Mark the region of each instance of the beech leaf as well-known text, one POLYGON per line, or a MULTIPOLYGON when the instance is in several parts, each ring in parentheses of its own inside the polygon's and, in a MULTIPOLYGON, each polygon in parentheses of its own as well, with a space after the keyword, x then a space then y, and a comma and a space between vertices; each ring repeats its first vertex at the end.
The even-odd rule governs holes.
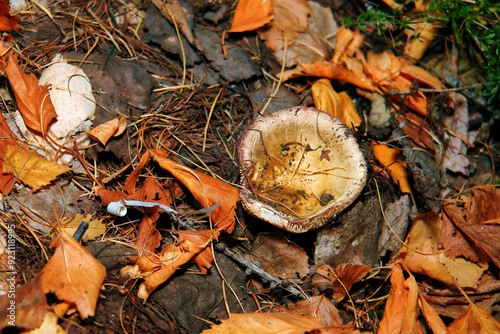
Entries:
POLYGON ((38 155, 33 151, 25 149, 19 146, 9 145, 3 160, 3 173, 10 173, 26 184, 32 187, 33 191, 35 191, 48 184, 57 177, 57 176, 70 170, 70 168, 47 160, 38 155))
POLYGON ((270 22, 273 17, 273 9, 271 0, 240 0, 236 7, 230 32, 238 32, 251 31, 261 27, 270 22))
POLYGON ((81 317, 84 319, 95 314, 95 310, 102 285, 106 276, 106 268, 98 261, 79 243, 72 237, 63 231, 60 236, 52 242, 51 247, 56 247, 55 253, 42 270, 40 274, 40 282, 45 293, 54 292, 59 299, 75 303, 81 317))
POLYGON ((11 86, 20 112, 27 127, 38 134, 45 134, 50 124, 58 116, 52 103, 46 86, 38 86, 38 80, 33 73, 29 75, 23 72, 19 66, 16 55, 10 55, 6 70, 6 74, 11 86))

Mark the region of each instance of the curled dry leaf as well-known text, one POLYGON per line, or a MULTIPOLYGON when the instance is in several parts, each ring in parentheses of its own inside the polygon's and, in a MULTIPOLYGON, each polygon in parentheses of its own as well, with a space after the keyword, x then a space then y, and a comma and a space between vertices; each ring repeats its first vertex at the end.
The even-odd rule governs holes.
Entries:
POLYGON ((236 202, 239 200, 238 189, 224 182, 197 171, 192 170, 167 158, 166 152, 158 149, 154 149, 150 151, 150 156, 159 163, 160 166, 171 174, 179 181, 188 188, 200 205, 205 208, 212 206, 220 201, 220 205, 211 213, 210 217, 216 230, 224 230, 230 234, 234 228, 236 202))
POLYGON ((366 76, 363 72, 356 71, 356 69, 351 69, 346 65, 323 61, 324 62, 315 62, 308 64, 303 64, 301 65, 306 75, 327 78, 327 79, 350 83, 360 88, 370 91, 374 91, 375 88, 370 80, 366 76))
POLYGON ((400 188, 403 193, 411 193, 411 190, 408 179, 407 167, 406 162, 398 149, 394 148, 391 148, 384 144, 378 144, 372 141, 373 152, 375 157, 380 163, 383 166, 388 170, 390 175, 394 182, 394 183, 398 184, 400 188))
POLYGON ((45 134, 52 121, 57 117, 57 115, 48 93, 47 86, 38 86, 38 80, 34 74, 26 75, 21 69, 18 64, 17 56, 10 55, 6 69, 6 73, 13 91, 20 112, 27 127, 38 134, 45 134))
POLYGON ((80 244, 75 239, 64 232, 51 244, 51 247, 56 247, 55 253, 42 270, 39 276, 40 282, 45 293, 53 292, 59 299, 68 301, 74 303, 83 319, 94 315, 97 302, 102 285, 106 276, 106 268, 98 261, 80 244))
POLYGON ((124 116, 119 116, 119 117, 98 126, 89 131, 88 134, 92 139, 100 141, 104 146, 112 137, 116 137, 122 134, 125 130, 127 125, 126 120, 124 116))
POLYGON ((230 32, 238 32, 251 31, 259 28, 270 22, 273 18, 273 4, 272 0, 240 0, 236 7, 230 32))
POLYGON ((345 92, 337 93, 333 88, 329 80, 325 79, 320 79, 312 85, 311 89, 315 105, 316 108, 329 114, 333 117, 339 119, 342 123, 351 128, 359 126, 361 123, 361 118, 356 110, 353 102, 349 96, 345 92))
POLYGON ((48 184, 56 178, 57 176, 70 170, 70 168, 47 160, 37 155, 34 151, 28 150, 16 145, 9 145, 3 160, 3 173, 9 173, 15 176, 20 180, 31 187, 35 191, 48 184))

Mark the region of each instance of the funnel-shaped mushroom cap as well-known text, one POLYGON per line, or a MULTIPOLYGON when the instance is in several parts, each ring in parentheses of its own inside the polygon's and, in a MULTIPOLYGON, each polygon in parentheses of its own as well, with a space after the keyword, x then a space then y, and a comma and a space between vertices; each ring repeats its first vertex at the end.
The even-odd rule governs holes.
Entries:
POLYGON ((354 201, 364 187, 367 176, 366 162, 351 131, 338 120, 314 108, 300 107, 293 107, 259 117, 246 132, 239 147, 239 160, 242 172, 242 188, 240 195, 244 208, 251 214, 274 225, 292 232, 305 232, 323 226, 332 218, 354 201))

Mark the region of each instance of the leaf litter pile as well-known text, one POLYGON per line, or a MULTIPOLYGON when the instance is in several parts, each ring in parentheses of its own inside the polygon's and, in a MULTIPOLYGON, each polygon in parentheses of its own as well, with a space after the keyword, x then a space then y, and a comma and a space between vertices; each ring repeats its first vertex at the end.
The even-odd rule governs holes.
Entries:
MULTIPOLYGON (((385 22, 384 31, 376 24, 344 26, 345 17, 355 18, 372 5, 363 1, 243 0, 237 1, 48 1, 0 5, 1 56, 0 187, 2 208, 0 219, 0 324, 4 332, 237 333, 499 333, 500 209, 498 123, 498 100, 485 101, 478 89, 486 81, 480 58, 441 21, 398 27, 385 22), (251 138, 250 146, 243 148, 242 138, 251 138), (303 110, 307 110, 313 119, 306 122, 303 110), (325 123, 335 122, 333 135, 325 123), (285 118, 274 112, 285 109, 285 118), (354 192, 351 181, 362 189, 354 192)), ((431 15, 436 9, 420 1, 408 6, 387 0, 379 4, 384 11, 431 15)))

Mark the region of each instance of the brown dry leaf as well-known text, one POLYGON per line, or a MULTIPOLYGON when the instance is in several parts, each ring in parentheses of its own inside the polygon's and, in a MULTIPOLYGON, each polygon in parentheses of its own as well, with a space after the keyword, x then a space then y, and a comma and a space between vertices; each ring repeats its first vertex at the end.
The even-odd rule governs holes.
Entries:
POLYGON ((159 232, 156 228, 156 224, 159 217, 158 209, 156 208, 150 208, 144 215, 139 227, 136 238, 135 243, 138 249, 139 256, 143 256, 144 253, 148 251, 154 253, 154 250, 160 246, 162 237, 159 232))
POLYGON ((434 38, 436 37, 439 30, 443 25, 443 21, 435 21, 432 23, 428 22, 410 23, 408 25, 409 29, 403 29, 408 38, 405 47, 404 51, 404 55, 415 61, 420 60, 424 54, 427 50, 434 38), (415 37, 418 35, 418 38, 415 37))
MULTIPOLYGON (((500 238, 500 225, 498 221, 500 214, 500 208, 498 204, 500 201, 500 189, 494 186, 486 186, 481 188, 473 189, 471 196, 462 198, 463 203, 468 203, 468 209, 464 209, 459 203, 453 202, 449 205, 444 206, 445 212, 455 226, 467 239, 467 240, 482 257, 480 258, 486 258, 493 262, 500 269, 500 244, 498 241, 500 238)), ((461 250, 455 252, 457 257, 461 250)))
POLYGON ((192 21, 192 15, 189 15, 178 0, 163 1, 161 0, 152 0, 152 2, 158 9, 167 20, 172 23, 172 17, 182 34, 187 39, 189 43, 193 44, 193 37, 188 20, 192 21))
POLYGON ((16 327, 20 328, 29 329, 39 327, 42 323, 44 315, 48 307, 46 297, 43 291, 38 277, 31 279, 24 285, 16 287, 15 292, 15 303, 13 313, 7 308, 12 307, 12 304, 9 305, 10 301, 14 301, 5 294, 0 299, 0 331, 10 324, 14 323, 16 327))
POLYGON ((319 295, 304 299, 295 303, 281 306, 273 308, 271 312, 275 312, 285 314, 296 314, 308 317, 309 318, 319 318, 321 322, 324 326, 342 326, 343 321, 337 309, 328 298, 323 295, 319 295))
POLYGON ((418 300, 418 304, 421 311, 427 323, 434 334, 447 334, 448 332, 446 326, 442 320, 436 312, 427 302, 420 292, 419 293, 418 300))
POLYGON ((240 0, 237 5, 235 11, 230 32, 238 32, 251 31, 261 27, 270 22, 273 18, 273 2, 270 0, 240 0))
POLYGON ((10 55, 6 69, 6 73, 13 91, 17 105, 27 127, 38 134, 45 134, 50 124, 57 116, 57 115, 48 93, 47 86, 38 86, 38 80, 34 74, 26 75, 18 65, 17 56, 10 55))
POLYGON ((288 240, 280 232, 273 232, 271 233, 260 233, 254 242, 250 252, 244 256, 248 261, 253 262, 257 261, 261 264, 261 268, 265 271, 274 276, 286 278, 293 283, 299 283, 301 277, 305 277, 309 273, 308 257, 307 253, 301 248, 288 240))
POLYGON ((98 140, 104 145, 113 137, 117 137, 125 131, 126 127, 126 120, 124 116, 119 116, 119 117, 98 126, 94 128, 87 133, 93 140, 98 140))
POLYGON ((15 30, 19 28, 18 24, 18 20, 17 16, 14 16, 10 15, 10 8, 9 1, 1 1, 0 4, 0 31, 4 31, 15 30))
POLYGON ((484 272, 488 267, 488 263, 473 263, 462 258, 458 258, 454 260, 447 257, 444 252, 438 250, 438 240, 439 242, 442 226, 442 221, 433 212, 429 212, 419 215, 416 219, 408 235, 404 245, 402 247, 394 263, 400 263, 408 270, 414 273, 423 274, 449 285, 457 284, 463 287, 474 287, 484 272))
POLYGON ((9 146, 17 146, 16 136, 12 132, 8 126, 6 121, 2 113, 0 113, 0 167, 2 171, 2 174, 0 174, 0 192, 5 196, 11 187, 15 180, 15 176, 8 174, 3 172, 4 167, 5 155, 9 146))
POLYGON ((306 32, 308 25, 308 17, 310 13, 310 9, 306 0, 272 0, 273 14, 273 19, 268 26, 258 30, 259 35, 265 42, 268 47, 274 51, 277 51, 282 49, 284 45, 284 35, 290 44, 299 32, 306 32))
POLYGON ((136 190, 136 184, 141 170, 149 160, 149 153, 147 150, 146 153, 142 155, 138 165, 135 168, 127 178, 124 183, 124 187, 127 193, 130 194, 135 192, 136 190))
POLYGON ((415 113, 411 112, 405 112, 407 113, 400 112, 397 118, 399 124, 402 131, 405 136, 411 140, 417 145, 427 149, 431 151, 435 151, 435 147, 433 135, 433 131, 428 123, 427 124, 428 117, 424 117, 415 113))
MULTIPOLYGON (((205 330, 201 333, 206 334, 238 333, 241 334, 265 334, 270 333, 302 334, 306 332, 311 332, 316 329, 317 330, 323 329, 324 327, 318 318, 309 318, 304 316, 292 314, 270 313, 255 313, 235 314, 233 313, 230 318, 224 320, 218 325, 214 325, 211 329, 205 330)), ((344 332, 347 333, 355 333, 353 332, 344 332)))
POLYGON ((359 72, 357 68, 353 70, 349 69, 348 66, 341 64, 336 64, 332 62, 325 62, 315 62, 301 65, 306 75, 327 78, 327 79, 350 83, 360 88, 370 91, 374 91, 375 89, 371 81, 372 80, 367 79, 365 74, 363 72, 359 72))
POLYGON ((197 245, 205 245, 205 248, 198 253, 194 258, 194 262, 202 273, 206 273, 207 271, 212 265, 214 258, 211 247, 208 247, 211 241, 217 239, 220 233, 215 231, 207 230, 203 230, 199 231, 178 231, 179 241, 186 240, 197 245))
POLYGON ((366 276, 373 268, 363 265, 341 264, 335 268, 336 275, 336 279, 333 281, 334 285, 333 290, 333 295, 336 301, 339 302, 344 299, 347 293, 354 284, 363 280, 366 276))
POLYGON ((106 227, 103 223, 101 219, 92 219, 92 214, 82 215, 84 214, 78 214, 62 218, 58 225, 60 229, 70 235, 74 235, 74 234, 83 220, 90 224, 88 228, 82 239, 83 242, 89 241, 101 236, 106 232, 106 227))
POLYGON ((483 334, 500 333, 500 323, 497 319, 487 312, 483 310, 475 305, 471 304, 466 312, 463 316, 456 320, 450 325, 448 329, 448 333, 474 333, 483 334))
POLYGON ((40 282, 45 293, 53 292, 59 299, 75 303, 80 315, 83 319, 94 315, 100 291, 106 276, 106 268, 98 261, 79 243, 75 239, 64 232, 60 236, 52 242, 51 247, 56 247, 55 253, 42 270, 39 276, 40 282))
POLYGON ((363 44, 365 38, 357 31, 348 30, 345 26, 341 26, 337 32, 337 43, 335 47, 334 54, 331 61, 334 63, 339 63, 343 55, 345 55, 352 58, 355 54, 363 44))
POLYGON ((411 193, 411 190, 408 179, 407 167, 406 162, 398 149, 394 148, 391 148, 384 144, 378 144, 372 141, 373 152, 375 157, 380 163, 383 166, 388 170, 393 180, 396 184, 399 184, 400 188, 403 193, 411 193))
POLYGON ((236 202, 239 201, 239 193, 238 189, 224 182, 197 171, 192 170, 167 158, 167 152, 158 149, 154 149, 150 151, 151 157, 158 162, 161 167, 170 173, 179 181, 187 187, 201 206, 207 208, 219 202, 219 206, 212 212, 210 216, 216 229, 223 230, 230 234, 234 228, 236 202))
POLYGON ((31 187, 35 191, 48 184, 56 178, 57 176, 70 170, 70 168, 47 160, 36 154, 34 151, 28 150, 16 145, 8 145, 3 161, 2 173, 9 173, 15 176, 20 180, 31 187))
POLYGON ((323 111, 340 120, 342 123, 351 128, 359 126, 361 123, 361 119, 351 99, 345 92, 337 93, 333 88, 329 80, 325 79, 320 79, 312 85, 311 89, 315 105, 316 108, 323 111))
POLYGON ((162 284, 170 278, 176 270, 189 261, 207 247, 206 244, 199 245, 193 243, 185 239, 176 244, 172 244, 165 246, 160 255, 159 261, 155 261, 160 268, 146 277, 144 282, 139 287, 138 295, 145 303, 149 296, 158 286, 162 284))

